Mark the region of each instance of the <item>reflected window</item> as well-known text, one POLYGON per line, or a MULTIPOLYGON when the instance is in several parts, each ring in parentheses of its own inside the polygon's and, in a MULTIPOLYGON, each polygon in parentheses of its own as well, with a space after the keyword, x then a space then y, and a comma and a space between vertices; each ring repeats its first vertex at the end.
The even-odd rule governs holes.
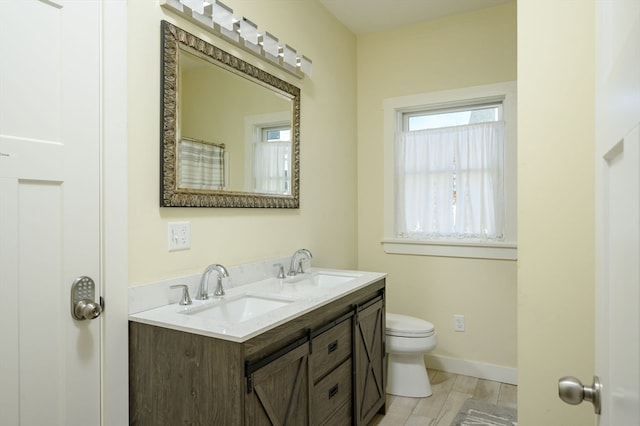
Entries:
POLYGON ((291 161, 292 157, 291 152, 291 127, 288 125, 261 126, 256 129, 256 136, 254 150, 253 173, 253 191, 263 193, 268 193, 286 195, 291 195, 291 161))

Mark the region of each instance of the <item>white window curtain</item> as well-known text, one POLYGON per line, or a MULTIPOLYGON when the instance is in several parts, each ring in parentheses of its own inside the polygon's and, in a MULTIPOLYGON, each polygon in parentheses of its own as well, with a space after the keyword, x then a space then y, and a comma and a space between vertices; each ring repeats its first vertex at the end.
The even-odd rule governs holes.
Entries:
POLYGON ((255 144, 254 167, 254 191, 263 193, 284 194, 290 194, 291 190, 289 186, 291 165, 291 143, 288 141, 280 142, 263 142, 255 144))
POLYGON ((396 143, 396 237, 401 238, 423 240, 476 240, 483 241, 503 239, 505 210, 504 195, 504 122, 499 121, 459 126, 398 133, 396 143))

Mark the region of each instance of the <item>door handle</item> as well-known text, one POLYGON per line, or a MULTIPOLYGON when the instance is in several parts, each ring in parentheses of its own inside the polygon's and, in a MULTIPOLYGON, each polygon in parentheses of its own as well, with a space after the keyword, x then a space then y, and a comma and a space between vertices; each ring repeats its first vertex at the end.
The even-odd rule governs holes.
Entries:
POLYGON ((88 320, 94 319, 101 315, 104 308, 104 301, 102 297, 99 298, 99 302, 95 302, 95 283, 92 278, 85 276, 81 276, 75 279, 71 287, 71 312, 72 318, 80 321, 90 319, 88 320))
POLYGON ((598 377, 599 376, 594 376, 592 386, 584 386, 576 377, 566 376, 559 379, 558 384, 559 397, 565 402, 572 405, 577 405, 584 401, 592 402, 594 406, 595 414, 601 414, 601 398, 602 386, 598 377))

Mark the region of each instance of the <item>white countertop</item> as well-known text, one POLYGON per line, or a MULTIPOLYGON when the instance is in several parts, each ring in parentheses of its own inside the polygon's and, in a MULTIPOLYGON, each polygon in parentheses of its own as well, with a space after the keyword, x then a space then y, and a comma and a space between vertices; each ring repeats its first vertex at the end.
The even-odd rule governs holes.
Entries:
MULTIPOLYGON (((193 305, 183 306, 174 303, 135 313, 129 315, 128 320, 237 342, 242 342, 306 313, 356 291, 385 277, 386 273, 318 268, 312 268, 309 272, 293 278, 288 277, 284 279, 270 278, 228 289, 223 297, 212 297, 204 301, 196 300, 192 293, 193 305), (247 294, 290 301, 287 305, 238 323, 229 323, 201 316, 189 314, 187 312, 206 310, 208 305, 219 304, 247 294), (353 279, 336 285, 324 287, 309 285, 308 279, 315 274, 346 276, 353 279)), ((214 288, 213 278, 210 284, 210 290, 214 288)))

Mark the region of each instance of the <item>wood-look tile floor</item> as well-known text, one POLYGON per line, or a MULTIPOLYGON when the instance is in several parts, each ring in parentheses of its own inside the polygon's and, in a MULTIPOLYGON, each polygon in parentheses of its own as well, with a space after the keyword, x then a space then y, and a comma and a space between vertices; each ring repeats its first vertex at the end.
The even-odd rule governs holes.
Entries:
POLYGON ((427 370, 434 394, 426 398, 410 398, 387 395, 385 416, 379 414, 371 421, 370 426, 449 426, 466 400, 470 398, 516 408, 517 398, 517 386, 513 385, 435 370, 427 370))

